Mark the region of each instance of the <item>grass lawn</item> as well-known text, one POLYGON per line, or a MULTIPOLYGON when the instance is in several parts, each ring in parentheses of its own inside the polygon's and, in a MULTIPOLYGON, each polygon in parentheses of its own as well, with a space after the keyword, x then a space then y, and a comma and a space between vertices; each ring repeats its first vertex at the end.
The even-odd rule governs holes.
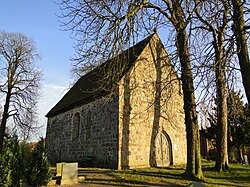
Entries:
MULTIPOLYGON (((172 166, 168 168, 151 168, 130 170, 118 171, 108 171, 107 173, 116 179, 116 183, 127 185, 134 185, 163 186, 186 186, 192 182, 192 180, 187 178, 183 174, 185 170, 185 165, 180 165, 178 166, 172 166)), ((205 178, 203 180, 199 181, 207 186, 248 186, 250 187, 250 166, 239 165, 235 164, 230 164, 230 170, 225 172, 217 172, 213 170, 214 162, 207 161, 203 161, 202 165, 203 167, 203 174, 205 178)))
POLYGON ((214 162, 205 162, 203 165, 203 172, 205 179, 206 185, 209 186, 246 186, 250 187, 250 166, 234 164, 230 164, 230 170, 225 172, 217 172, 213 170, 214 162))

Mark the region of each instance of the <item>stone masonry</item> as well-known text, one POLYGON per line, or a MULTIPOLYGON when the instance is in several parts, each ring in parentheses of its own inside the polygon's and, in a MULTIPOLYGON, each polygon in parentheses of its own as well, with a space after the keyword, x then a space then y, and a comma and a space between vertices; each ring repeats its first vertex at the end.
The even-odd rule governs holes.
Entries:
POLYGON ((90 160, 91 158, 97 163, 99 167, 117 168, 118 158, 117 148, 118 143, 117 134, 118 112, 118 106, 117 97, 114 96, 110 98, 103 98, 79 107, 73 109, 48 119, 47 133, 46 138, 46 148, 49 158, 53 163, 60 162, 79 162, 79 166, 84 165, 84 161, 89 158, 90 160), (72 139, 72 120, 73 116, 76 112, 80 113, 80 127, 78 137, 77 139, 72 139), (90 125, 90 135, 88 138, 86 133, 88 125, 90 125), (89 121, 91 124, 87 124, 89 121))
POLYGON ((67 110, 55 115, 48 117, 48 122, 46 138, 46 150, 50 160, 54 163, 59 162, 78 162, 80 166, 85 165, 87 161, 96 167, 102 167, 123 169, 156 166, 166 166, 174 164, 186 163, 186 137, 184 120, 183 99, 180 82, 177 78, 177 74, 169 60, 166 52, 157 34, 154 34, 135 61, 133 66, 125 73, 118 83, 117 89, 113 92, 95 100, 67 110))
POLYGON ((186 161, 186 137, 184 120, 183 101, 183 97, 181 93, 179 82, 175 71, 169 61, 167 54, 160 41, 157 35, 154 36, 138 58, 133 67, 121 81, 119 89, 119 159, 119 168, 133 168, 155 166, 166 166, 170 164, 185 163, 186 161), (157 163, 156 142, 157 136, 162 133, 167 136, 169 143, 169 162, 162 165, 157 163))

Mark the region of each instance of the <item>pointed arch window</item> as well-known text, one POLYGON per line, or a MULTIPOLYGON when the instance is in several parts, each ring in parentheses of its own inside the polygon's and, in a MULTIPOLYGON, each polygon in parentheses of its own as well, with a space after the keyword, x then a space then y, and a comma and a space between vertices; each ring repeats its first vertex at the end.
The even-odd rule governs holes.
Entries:
POLYGON ((86 139, 89 139, 91 136, 91 126, 92 122, 91 117, 91 113, 89 110, 87 114, 86 125, 86 139))
POLYGON ((80 113, 78 112, 73 115, 72 126, 72 140, 76 140, 79 139, 79 135, 80 123, 80 113))

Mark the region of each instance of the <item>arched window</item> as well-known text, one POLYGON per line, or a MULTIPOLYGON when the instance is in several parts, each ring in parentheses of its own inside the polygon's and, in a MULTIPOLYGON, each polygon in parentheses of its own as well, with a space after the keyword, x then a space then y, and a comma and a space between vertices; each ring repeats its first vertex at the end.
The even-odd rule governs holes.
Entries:
POLYGON ((91 113, 92 112, 88 111, 86 119, 86 139, 89 139, 91 136, 91 126, 92 122, 91 117, 91 113))
POLYGON ((78 111, 77 114, 76 112, 73 116, 72 125, 72 140, 77 140, 79 137, 80 121, 80 115, 78 111))

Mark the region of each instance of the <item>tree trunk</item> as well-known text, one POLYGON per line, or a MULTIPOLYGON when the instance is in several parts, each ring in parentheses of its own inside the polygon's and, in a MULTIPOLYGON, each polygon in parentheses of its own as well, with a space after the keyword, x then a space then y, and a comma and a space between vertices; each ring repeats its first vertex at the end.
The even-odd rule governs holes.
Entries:
POLYGON ((201 167, 200 142, 199 129, 197 116, 196 111, 196 104, 194 91, 193 78, 191 66, 190 55, 187 37, 186 30, 186 21, 184 20, 185 16, 182 9, 181 4, 179 0, 172 1, 173 7, 173 18, 172 23, 174 26, 177 33, 176 42, 178 54, 180 60, 181 68, 181 74, 182 88, 184 96, 184 105, 185 119, 187 143, 187 163, 185 172, 187 176, 202 178, 203 176, 201 167))
POLYGON ((197 120, 196 129, 197 127, 196 132, 197 132, 196 137, 197 135, 196 144, 196 159, 195 166, 196 174, 198 178, 203 178, 202 168, 201 163, 201 152, 200 137, 200 133, 198 123, 198 122, 197 120))
POLYGON ((238 57, 240 66, 243 83, 244 89, 245 87, 245 91, 247 98, 249 104, 250 102, 250 63, 248 49, 245 25, 243 7, 243 2, 240 0, 232 0, 233 6, 233 22, 234 20, 233 31, 234 33, 236 38, 237 52, 238 57))
POLYGON ((190 55, 187 42, 186 32, 185 28, 183 29, 177 29, 177 45, 181 66, 182 75, 181 73, 182 86, 184 97, 184 102, 185 120, 187 136, 187 159, 186 174, 189 176, 195 176, 201 179, 202 175, 201 162, 200 149, 199 144, 200 146, 199 132, 197 116, 196 111, 196 105, 194 92, 193 79, 190 60, 190 55))
POLYGON ((218 114, 217 119, 217 135, 216 139, 217 155, 216 163, 215 167, 217 171, 226 170, 228 169, 228 160, 227 141, 227 114, 226 87, 225 78, 222 78, 226 75, 223 75, 217 78, 217 111, 218 114))
POLYGON ((216 77, 217 99, 217 134, 216 141, 217 155, 215 168, 217 171, 226 170, 228 169, 228 165, 227 134, 227 96, 226 77, 225 73, 226 69, 226 61, 223 48, 224 44, 224 33, 222 32, 218 34, 218 43, 214 42, 215 53, 216 57, 215 63, 216 73, 216 77))
POLYGON ((3 147, 3 145, 5 133, 6 128, 7 120, 9 116, 8 112, 9 108, 9 105, 11 96, 10 92, 10 90, 7 94, 5 102, 4 109, 1 122, 0 131, 0 153, 2 153, 3 147))
POLYGON ((238 154, 237 158, 237 162, 242 164, 244 160, 240 144, 239 139, 240 139, 239 135, 240 137, 239 128, 241 127, 236 126, 236 142, 237 156, 238 154))

